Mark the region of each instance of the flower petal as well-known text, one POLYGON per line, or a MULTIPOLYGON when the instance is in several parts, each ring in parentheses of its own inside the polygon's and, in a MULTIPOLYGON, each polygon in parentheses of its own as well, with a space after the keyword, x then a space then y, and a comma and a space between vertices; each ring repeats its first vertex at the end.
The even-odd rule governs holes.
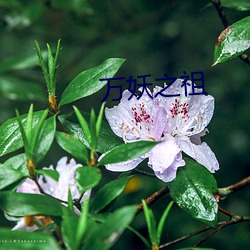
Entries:
POLYGON ((29 178, 27 178, 17 189, 16 191, 22 193, 39 194, 40 194, 40 192, 35 182, 29 178))
POLYGON ((56 168, 59 174, 59 178, 57 182, 52 179, 48 177, 44 177, 45 181, 44 183, 41 178, 40 180, 39 178, 39 182, 42 187, 45 188, 48 193, 54 197, 62 200, 67 201, 68 197, 68 189, 70 189, 71 193, 73 199, 79 198, 80 194, 77 188, 76 183, 74 177, 76 169, 82 165, 76 163, 74 159, 71 159, 68 163, 67 157, 62 157, 58 162, 56 168))
POLYGON ((123 96, 119 105, 109 109, 105 108, 105 114, 110 126, 116 135, 123 138, 124 142, 145 139, 149 140, 154 139, 161 136, 166 123, 162 120, 166 120, 166 111, 161 107, 157 104, 144 92, 143 96, 138 100, 134 96, 131 100, 127 100, 132 94, 127 90, 123 92, 123 96))
MULTIPOLYGON (((163 92, 164 95, 173 95, 180 94, 180 96, 172 97, 166 97, 159 95, 154 99, 157 103, 165 108, 168 114, 169 125, 170 127, 170 132, 174 132, 173 136, 178 135, 185 135, 189 136, 197 134, 204 130, 210 121, 212 117, 214 110, 214 98, 209 95, 199 94, 201 95, 189 95, 185 96, 185 88, 180 86, 183 84, 183 79, 177 79, 174 83, 163 92)), ((187 94, 192 93, 192 82, 188 81, 189 86, 187 86, 187 94)), ((163 89, 160 87, 156 87, 154 90, 154 96, 163 89)), ((202 93, 202 89, 197 89, 195 93, 202 93)))
POLYGON ((188 155, 199 163, 204 166, 212 173, 219 169, 219 164, 217 160, 215 155, 209 146, 204 142, 202 144, 198 145, 193 144, 190 140, 179 140, 179 144, 181 149, 188 155))
POLYGON ((157 145, 150 151, 149 156, 149 160, 148 165, 154 170, 155 174, 157 177, 165 182, 169 182, 173 180, 176 176, 177 168, 185 165, 185 161, 182 159, 181 150, 178 146, 174 138, 168 136, 169 138, 157 145))
POLYGON ((112 171, 119 172, 128 171, 133 169, 143 161, 146 157, 141 157, 131 160, 123 162, 116 163, 112 164, 109 164, 105 165, 106 169, 112 171))

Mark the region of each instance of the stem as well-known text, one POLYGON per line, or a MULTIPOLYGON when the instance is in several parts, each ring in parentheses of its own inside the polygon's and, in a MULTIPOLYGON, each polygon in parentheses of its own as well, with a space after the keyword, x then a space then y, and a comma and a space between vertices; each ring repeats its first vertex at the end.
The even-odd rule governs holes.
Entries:
MULTIPOLYGON (((221 4, 220 0, 211 0, 211 2, 215 7, 223 24, 224 28, 228 28, 226 27, 230 26, 230 23, 226 15, 225 14, 225 13, 221 4)), ((250 65, 250 60, 247 54, 241 54, 239 57, 245 62, 249 65, 250 65)))
MULTIPOLYGON (((193 246, 195 247, 199 245, 214 234, 224 228, 230 225, 237 224, 243 222, 245 222, 250 221, 250 217, 246 216, 245 217, 234 215, 230 221, 223 221, 218 223, 218 227, 210 232, 199 241, 193 246)), ((166 243, 159 246, 159 249, 171 246, 172 245, 176 244, 194 236, 202 233, 212 229, 210 226, 207 226, 191 233, 174 240, 166 243)))
POLYGON ((219 188, 218 191, 219 195, 223 198, 227 197, 228 195, 232 193, 240 190, 250 185, 250 176, 247 177, 236 183, 224 188, 219 188))
POLYGON ((250 217, 248 216, 240 216, 234 215, 230 221, 225 221, 221 223, 218 227, 210 232, 206 235, 193 246, 196 247, 200 245, 210 237, 219 231, 226 227, 230 225, 237 224, 243 222, 245 222, 250 221, 250 217))
POLYGON ((155 174, 146 172, 138 169, 134 169, 134 172, 136 172, 142 175, 143 175, 156 178, 155 174))
MULTIPOLYGON (((166 185, 166 187, 164 187, 157 191, 147 198, 145 200, 146 204, 149 205, 151 204, 161 197, 168 193, 169 193, 169 189, 166 185)), ((136 214, 140 213, 143 209, 143 205, 141 202, 139 205, 138 203, 137 210, 136 214)))

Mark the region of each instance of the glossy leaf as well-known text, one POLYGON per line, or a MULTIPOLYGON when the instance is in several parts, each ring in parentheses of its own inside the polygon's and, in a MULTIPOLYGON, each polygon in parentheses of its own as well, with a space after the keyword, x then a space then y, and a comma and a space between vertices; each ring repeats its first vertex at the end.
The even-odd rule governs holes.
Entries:
POLYGON ((41 101, 41 102, 46 100, 42 86, 41 86, 37 84, 28 82, 12 77, 1 76, 0 79, 0 93, 7 98, 11 100, 20 101, 26 101, 24 102, 31 101, 41 101))
MULTIPOLYGON (((22 147, 23 143, 21 135, 19 128, 19 125, 16 117, 8 120, 0 126, 0 156, 2 156, 6 154, 14 151, 22 147)), ((37 124, 42 115, 44 111, 37 111, 39 112, 34 112, 33 123, 33 127, 37 124)), ((21 119, 23 124, 25 124, 27 116, 27 114, 19 116, 21 119)))
POLYGON ((5 249, 18 250, 22 249, 23 250, 28 250, 32 249, 41 250, 59 250, 61 249, 56 242, 53 237, 47 234, 39 233, 35 232, 19 231, 11 231, 6 229, 0 228, 1 241, 0 245, 0 249, 4 250, 5 249))
POLYGON ((223 30, 219 36, 215 46, 214 55, 214 62, 213 66, 219 63, 225 62, 241 54, 245 51, 250 47, 250 16, 247 17, 227 27, 224 31, 223 30))
POLYGON ((67 249, 72 250, 76 250, 77 248, 76 235, 77 231, 77 227, 79 220, 78 216, 71 216, 69 217, 65 217, 62 223, 62 233, 65 245, 66 245, 67 249))
POLYGON ((16 216, 35 215, 41 214, 55 216, 62 216, 63 214, 63 210, 67 208, 66 207, 56 200, 48 196, 36 194, 32 194, 12 192, 1 192, 0 195, 0 208, 7 213, 12 216, 16 216))
POLYGON ((76 116, 78 120, 82 130, 84 137, 85 137, 87 142, 90 147, 91 144, 91 140, 92 140, 90 131, 89 126, 86 120, 79 110, 78 109, 77 107, 73 106, 74 110, 75 110, 76 116))
POLYGON ((39 169, 35 171, 37 172, 36 173, 40 175, 46 176, 56 181, 58 181, 59 177, 59 173, 55 170, 49 169, 39 169))
POLYGON ((41 133, 39 140, 39 142, 37 152, 37 160, 38 162, 42 160, 46 155, 50 148, 53 142, 55 134, 56 128, 56 123, 55 116, 53 116, 46 120, 45 120, 41 133))
POLYGON ((233 9, 240 11, 245 11, 250 10, 250 1, 248 0, 221 0, 221 3, 223 7, 225 7, 233 9))
POLYGON ((63 92, 59 106, 65 105, 66 104, 71 103, 79 99, 86 97, 95 93, 105 86, 108 83, 105 81, 99 81, 99 79, 104 78, 112 78, 121 66, 124 63, 125 59, 117 58, 111 58, 106 60, 101 64, 95 67, 88 70, 82 72, 75 77, 69 84, 63 92))
POLYGON ((174 202, 172 201, 171 201, 166 208, 163 214, 162 215, 157 228, 157 243, 160 244, 160 243, 162 232, 166 219, 167 218, 171 208, 174 202))
POLYGON ((156 221, 154 215, 151 209, 149 208, 144 200, 142 200, 143 208, 144 213, 148 229, 148 231, 151 243, 153 245, 159 243, 157 242, 157 238, 156 221))
POLYGON ((154 146, 158 144, 158 142, 150 141, 135 141, 137 142, 133 142, 125 144, 120 145, 116 147, 103 156, 98 164, 99 166, 109 164, 126 161, 134 159, 143 155, 150 151, 154 146))
POLYGON ((96 186, 100 181, 102 177, 100 169, 99 169, 95 167, 80 167, 82 168, 77 168, 75 175, 75 178, 78 189, 81 194, 82 194, 89 189, 90 189, 96 186))
POLYGON ((218 191, 217 185, 216 181, 213 176, 205 167, 194 161, 190 159, 185 159, 186 163, 186 167, 179 168, 176 179, 168 184, 169 186, 171 196, 178 205, 181 208, 195 218, 209 225, 209 226, 216 227, 217 223, 218 205, 213 195, 215 193, 218 191))
POLYGON ((0 164, 0 190, 1 190, 6 187, 14 183, 19 180, 21 180, 25 178, 25 175, 21 173, 21 172, 9 167, 5 165, 0 164))
POLYGON ((74 136, 67 133, 61 132, 56 132, 56 139, 61 148, 62 148, 76 159, 82 163, 88 165, 88 153, 85 145, 75 137, 74 136))
POLYGON ((100 249, 105 250, 110 248, 117 240, 126 228, 131 222, 134 217, 137 207, 135 206, 128 206, 118 209, 107 217, 103 224, 93 227, 88 236, 86 240, 86 243, 83 248, 84 250, 95 249, 100 249))
POLYGON ((4 162, 4 165, 8 166, 10 168, 17 170, 27 176, 29 175, 29 172, 26 165, 26 157, 25 153, 17 155, 11 157, 4 162))
MULTIPOLYGON (((121 138, 120 138, 114 134, 107 122, 103 121, 102 120, 102 125, 100 131, 99 139, 97 145, 97 152, 103 153, 108 151, 115 147, 124 143, 121 138)), ((79 124, 78 123, 76 117, 71 114, 67 115, 59 116, 59 119, 63 125, 66 130, 77 138, 85 145, 89 148, 89 145, 85 137, 79 124)), ((84 116, 88 119, 89 119, 89 114, 85 113, 83 113, 84 116)))
POLYGON ((125 176, 127 177, 122 177, 110 182, 106 184, 100 189, 97 192, 92 201, 91 206, 91 207, 94 212, 98 212, 100 211, 108 205, 116 198, 122 193, 128 181, 132 176, 125 176))

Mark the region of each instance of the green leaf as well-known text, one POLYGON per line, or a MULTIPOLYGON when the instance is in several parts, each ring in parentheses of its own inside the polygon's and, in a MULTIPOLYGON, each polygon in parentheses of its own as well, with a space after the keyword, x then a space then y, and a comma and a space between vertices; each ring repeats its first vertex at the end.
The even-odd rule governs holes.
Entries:
POLYGON ((151 209, 149 209, 145 201, 143 200, 142 199, 143 208, 146 221, 148 229, 148 231, 150 238, 151 244, 157 244, 157 238, 156 227, 156 223, 154 215, 151 209))
POLYGON ((44 121, 44 122, 41 133, 39 139, 37 151, 37 161, 39 162, 45 157, 51 146, 53 142, 55 136, 56 126, 56 117, 54 116, 44 121))
MULTIPOLYGON (((8 120, 0 126, 0 156, 2 156, 6 154, 14 151, 22 147, 23 143, 21 135, 19 128, 19 125, 16 117, 8 120)), ((42 115, 44 111, 37 111, 39 112, 34 112, 33 117, 33 127, 37 124, 42 115)), ((20 116, 21 120, 22 120, 22 124, 25 124, 27 118, 27 114, 20 116)))
POLYGON ((79 220, 78 216, 72 216, 68 217, 65 217, 62 223, 62 233, 65 245, 66 245, 67 249, 72 250, 77 250, 77 244, 76 239, 77 227, 79 220))
POLYGON ((75 216, 65 217, 62 223, 62 232, 64 241, 67 248, 68 249, 76 250, 80 249, 80 247, 82 240, 87 228, 88 208, 88 201, 84 201, 81 214, 80 216, 75 216))
MULTIPOLYGON (((97 152, 103 153, 108 151, 117 146, 123 144, 123 140, 114 134, 107 122, 103 121, 102 120, 102 124, 101 128, 98 142, 97 147, 97 152)), ((77 138, 85 145, 89 148, 89 145, 83 133, 81 128, 77 122, 77 119, 71 114, 67 114, 69 115, 65 115, 59 116, 59 119, 63 126, 69 133, 73 135, 77 138)), ((85 117, 89 118, 89 114, 85 113, 84 114, 85 117)))
POLYGON ((43 89, 40 85, 33 83, 14 78, 14 77, 1 76, 0 79, 0 93, 10 100, 21 101, 26 101, 24 102, 31 101, 38 101, 42 102, 46 100, 43 89))
POLYGON ((218 192, 217 183, 213 176, 205 167, 194 161, 190 159, 185 159, 186 163, 185 167, 179 168, 176 179, 168 184, 169 186, 171 196, 178 205, 181 208, 188 213, 193 217, 199 220, 212 227, 216 227, 217 223, 218 205, 213 195, 213 194, 218 192))
POLYGON ((94 212, 98 212, 100 211, 108 205, 116 198, 122 193, 128 181, 132 176, 128 176, 120 178, 119 178, 106 184, 100 189, 97 192, 92 201, 91 206, 91 207, 94 212))
POLYGON ((29 175, 29 172, 27 168, 26 161, 27 159, 25 153, 17 155, 10 157, 10 158, 4 162, 4 165, 9 167, 10 168, 17 170, 27 176, 29 175))
POLYGON ((224 31, 223 30, 219 36, 215 46, 214 55, 214 62, 213 66, 219 63, 225 62, 240 55, 250 47, 250 16, 247 17, 227 27, 224 31))
POLYGON ((223 7, 225 7, 233 9, 240 11, 245 11, 250 10, 250 1, 248 0, 236 0, 238 1, 232 0, 221 0, 221 3, 223 7))
POLYGON ((102 158, 98 164, 98 166, 115 163, 131 160, 141 156, 145 154, 151 150, 152 148, 158 144, 158 142, 150 141, 135 141, 137 142, 133 142, 125 144, 120 145, 116 147, 109 152, 102 158))
POLYGON ((105 250, 110 248, 117 240, 123 232, 128 225, 130 224, 134 217, 137 207, 135 206, 127 206, 116 210, 114 213, 110 214, 103 224, 93 227, 88 236, 86 240, 86 243, 83 248, 84 250, 95 249, 100 249, 105 250))
POLYGON ((88 153, 86 148, 84 144, 75 137, 74 136, 67 133, 61 132, 56 132, 56 139, 61 148, 63 149, 70 154, 76 159, 83 164, 89 165, 88 164, 89 162, 88 157, 88 153))
POLYGON ((77 107, 73 106, 74 109, 78 120, 81 126, 82 131, 87 142, 90 147, 91 143, 91 139, 92 141, 90 130, 88 124, 86 120, 79 110, 78 109, 77 107))
POLYGON ((19 249, 26 250, 34 249, 39 250, 59 250, 61 249, 58 245, 54 239, 54 238, 49 235, 44 234, 35 232, 19 231, 11 231, 6 229, 0 228, 1 241, 0 245, 0 249, 4 250, 8 249, 15 250, 21 250, 19 249))
POLYGON ((173 204, 173 201, 171 201, 168 205, 163 214, 158 225, 157 232, 157 244, 160 244, 160 240, 161 238, 162 232, 166 219, 173 204))
POLYGON ((88 219, 89 205, 89 201, 87 200, 85 200, 82 207, 82 211, 77 225, 76 240, 77 244, 77 248, 78 250, 80 245, 82 240, 84 235, 85 235, 88 223, 87 224, 88 219))
POLYGON ((5 165, 0 164, 0 190, 1 190, 10 185, 14 183, 19 180, 21 180, 20 181, 26 177, 26 176, 19 171, 16 170, 9 167, 5 165))
POLYGON ((95 109, 91 109, 90 118, 90 127, 91 143, 91 149, 95 151, 96 149, 97 138, 96 137, 96 116, 94 110, 95 109))
POLYGON ((82 194, 89 189, 95 187, 100 181, 102 177, 101 170, 95 167, 80 167, 82 168, 77 168, 75 175, 75 178, 78 189, 81 194, 82 194))
POLYGON ((49 177, 54 180, 57 181, 58 181, 59 177, 59 173, 55 170, 49 169, 40 169, 36 170, 36 172, 37 174, 49 177))
POLYGON ((99 137, 101 129, 103 117, 104 111, 105 103, 102 103, 102 105, 99 112, 96 123, 96 137, 98 141, 99 137))
POLYGON ((63 210, 67 208, 64 206, 59 202, 51 197, 43 195, 12 192, 1 192, 0 195, 0 208, 7 213, 12 216, 38 215, 41 214, 53 216, 62 216, 63 214, 63 210))
POLYGON ((124 63, 125 59, 117 58, 111 58, 106 60, 101 64, 95 67, 88 70, 82 72, 75 77, 69 84, 63 92, 59 106, 62 106, 66 104, 71 103, 82 98, 89 96, 97 92, 108 83, 105 81, 99 81, 99 79, 106 78, 112 78, 121 66, 124 63))

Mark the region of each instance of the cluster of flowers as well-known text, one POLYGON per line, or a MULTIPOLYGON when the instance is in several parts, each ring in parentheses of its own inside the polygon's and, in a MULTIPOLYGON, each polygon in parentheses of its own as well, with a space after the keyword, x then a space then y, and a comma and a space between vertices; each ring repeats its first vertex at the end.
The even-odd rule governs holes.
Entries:
MULTIPOLYGON (((150 152, 143 156, 133 160, 116 164, 110 164, 105 167, 112 171, 127 171, 132 169, 142 162, 145 158, 149 158, 148 165, 154 172, 157 177, 165 182, 169 182, 175 179, 177 168, 185 165, 182 155, 182 151, 204 166, 213 173, 219 169, 219 164, 214 154, 210 148, 205 142, 201 142, 201 137, 205 135, 207 128, 206 128, 212 117, 214 110, 214 98, 209 95, 198 95, 186 96, 185 90, 180 87, 183 83, 183 79, 177 79, 173 85, 166 89, 164 95, 178 95, 181 88, 182 91, 178 97, 165 98, 157 93, 164 89, 156 85, 151 95, 155 98, 149 98, 145 92, 139 100, 133 97, 129 102, 130 91, 124 90, 121 101, 118 106, 105 110, 106 117, 111 127, 115 134, 123 139, 125 143, 141 140, 145 140, 160 141, 161 143, 154 147, 150 152)), ((192 84, 189 80, 186 87, 191 88, 192 84)))
MULTIPOLYGON (((78 191, 74 177, 76 169, 82 165, 76 163, 74 159, 70 159, 69 163, 67 157, 62 157, 58 162, 56 168, 52 166, 46 169, 57 170, 59 177, 57 181, 49 177, 40 176, 38 179, 38 183, 44 192, 45 193, 54 197, 62 201, 67 202, 68 198, 68 190, 70 190, 73 199, 79 199, 80 195, 79 191, 78 191)), ((37 229, 42 226, 52 223, 53 221, 48 217, 42 215, 40 216, 26 216, 19 219, 16 225, 12 230, 22 230, 33 231, 37 229)), ((41 194, 36 183, 28 177, 17 189, 16 191, 22 193, 41 194)), ((80 201, 80 203, 89 198, 91 190, 87 190, 84 194, 80 201)), ((76 209, 75 211, 77 214, 78 212, 76 209)), ((11 218, 14 220, 16 218, 11 218)))

